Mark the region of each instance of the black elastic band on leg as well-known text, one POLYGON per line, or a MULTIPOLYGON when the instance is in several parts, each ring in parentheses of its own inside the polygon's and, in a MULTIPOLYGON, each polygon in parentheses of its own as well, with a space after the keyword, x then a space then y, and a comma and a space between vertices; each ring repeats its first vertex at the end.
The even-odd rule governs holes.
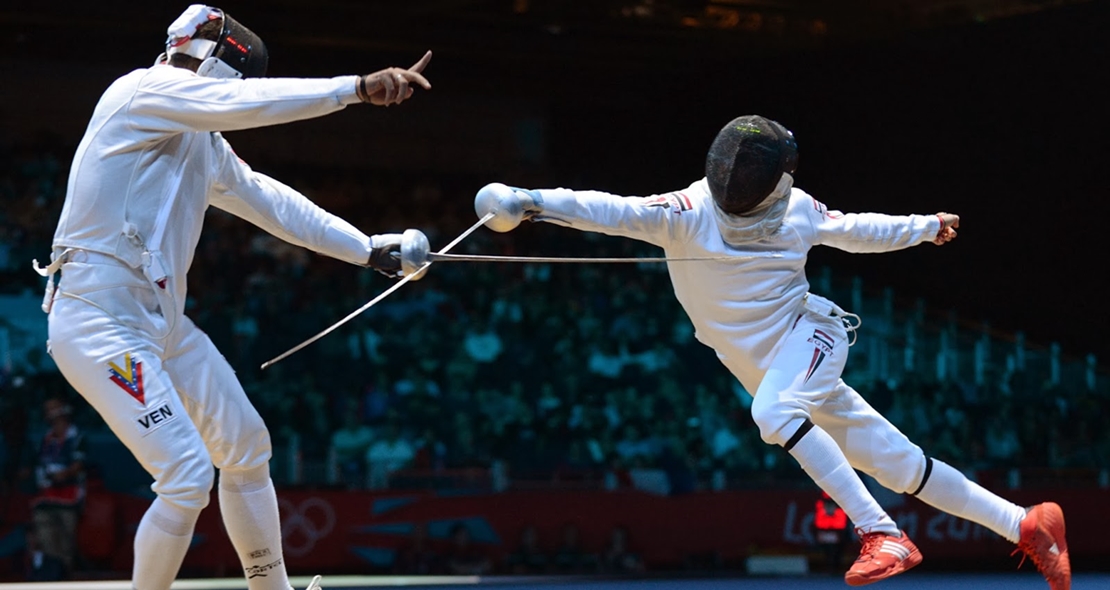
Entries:
POLYGON ((801 439, 806 434, 815 426, 809 419, 806 419, 791 438, 786 443, 783 448, 787 451, 790 451, 801 439))
POLYGON ((931 474, 933 466, 933 459, 930 457, 926 457, 926 464, 924 472, 921 483, 915 491, 910 494, 915 496, 919 494, 923 489, 931 474))

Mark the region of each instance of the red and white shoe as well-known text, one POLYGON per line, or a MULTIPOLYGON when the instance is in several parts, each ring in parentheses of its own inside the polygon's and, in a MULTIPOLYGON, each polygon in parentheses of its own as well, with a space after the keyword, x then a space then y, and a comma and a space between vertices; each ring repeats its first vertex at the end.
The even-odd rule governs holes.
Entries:
POLYGON ((845 582, 851 586, 860 586, 870 584, 901 573, 921 563, 922 559, 921 553, 904 532, 897 536, 879 532, 873 533, 863 533, 857 530, 862 542, 861 554, 845 575, 845 582))
POLYGON ((1048 502, 1032 507, 1020 524, 1020 539, 1015 554, 1019 551, 1025 552, 1019 567, 1024 563, 1026 557, 1030 558, 1047 581, 1051 590, 1070 590, 1071 578, 1070 562, 1065 534, 1065 522, 1062 510, 1057 503, 1048 502))

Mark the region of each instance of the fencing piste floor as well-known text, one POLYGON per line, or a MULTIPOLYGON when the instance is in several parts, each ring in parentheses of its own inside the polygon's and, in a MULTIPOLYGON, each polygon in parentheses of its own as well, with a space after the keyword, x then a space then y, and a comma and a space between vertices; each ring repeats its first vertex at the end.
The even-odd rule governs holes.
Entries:
MULTIPOLYGON (((553 590, 842 590, 849 588, 840 576, 745 577, 701 579, 675 578, 627 579, 606 578, 478 576, 323 576, 323 590, 375 590, 385 587, 423 589, 456 589, 462 587, 485 587, 491 590, 520 590, 542 588, 553 590)), ((874 586, 876 590, 959 590, 963 589, 988 590, 1047 590, 1047 584, 1037 573, 1025 572, 1001 574, 942 574, 909 572, 881 582, 874 586)), ((124 581, 79 581, 0 584, 0 590, 131 590, 130 582, 124 581)), ((180 580, 174 583, 173 590, 246 590, 246 581, 238 578, 180 580)), ((1079 574, 1073 577, 1072 590, 1110 590, 1110 574, 1079 574)), ((298 576, 291 579, 296 590, 303 590, 311 578, 298 576)))

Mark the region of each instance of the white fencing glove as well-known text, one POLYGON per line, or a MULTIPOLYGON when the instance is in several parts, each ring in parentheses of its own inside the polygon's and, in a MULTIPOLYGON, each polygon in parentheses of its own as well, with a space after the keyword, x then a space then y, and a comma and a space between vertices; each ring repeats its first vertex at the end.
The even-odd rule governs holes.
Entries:
POLYGON ((487 221, 485 225, 495 232, 507 232, 515 228, 525 219, 530 219, 543 212, 543 200, 540 191, 512 187, 499 183, 491 183, 479 190, 475 198, 475 211, 480 219, 493 212, 494 217, 487 221))

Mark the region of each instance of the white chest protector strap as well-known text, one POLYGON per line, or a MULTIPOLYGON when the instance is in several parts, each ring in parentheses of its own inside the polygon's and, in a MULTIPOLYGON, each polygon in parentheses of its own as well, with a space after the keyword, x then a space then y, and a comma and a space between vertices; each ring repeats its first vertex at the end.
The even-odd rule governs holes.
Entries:
MULTIPOLYGON (((123 234, 130 239, 138 241, 143 246, 142 259, 143 274, 152 284, 164 307, 163 312, 169 320, 169 314, 174 314, 172 293, 166 288, 168 275, 160 248, 175 200, 172 192, 163 203, 156 218, 154 230, 148 243, 143 240, 133 223, 126 222, 122 230, 123 234), (156 247, 153 251, 149 249, 150 244, 156 247)), ((56 289, 55 276, 74 249, 67 249, 59 255, 52 255, 52 261, 45 267, 41 267, 37 259, 32 260, 33 269, 41 276, 47 279, 41 308, 46 313, 51 312, 56 289)))
MULTIPOLYGON (((142 254, 142 262, 144 274, 158 289, 166 290, 166 280, 168 276, 164 259, 161 252, 161 246, 172 209, 175 202, 174 191, 167 196, 158 213, 155 222, 154 229, 149 241, 143 241, 144 250, 142 254)), ((135 227, 131 224, 127 224, 127 230, 135 227)))

